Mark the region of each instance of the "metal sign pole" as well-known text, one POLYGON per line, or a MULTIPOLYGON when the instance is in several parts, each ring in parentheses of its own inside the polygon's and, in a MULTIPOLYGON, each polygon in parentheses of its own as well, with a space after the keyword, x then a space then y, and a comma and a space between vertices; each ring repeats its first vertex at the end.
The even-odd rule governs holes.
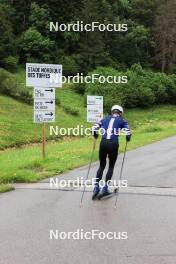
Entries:
POLYGON ((46 156, 46 130, 45 123, 43 123, 42 126, 42 154, 44 160, 46 156))
POLYGON ((45 123, 55 122, 55 88, 62 87, 62 65, 56 64, 52 64, 30 63, 26 63, 26 86, 34 87, 34 107, 33 122, 42 124, 42 152, 43 160, 46 156, 46 130, 45 123), (46 75, 45 73, 51 73, 46 75))

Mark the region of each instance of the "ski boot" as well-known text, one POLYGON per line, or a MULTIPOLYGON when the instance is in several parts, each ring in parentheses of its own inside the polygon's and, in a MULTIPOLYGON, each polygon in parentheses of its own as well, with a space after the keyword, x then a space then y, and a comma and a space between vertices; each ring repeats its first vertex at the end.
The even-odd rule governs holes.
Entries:
POLYGON ((95 200, 97 197, 100 191, 100 188, 98 183, 96 183, 93 191, 92 200, 95 200))
POLYGON ((103 188, 101 193, 99 194, 98 199, 100 199, 106 196, 112 195, 112 192, 109 191, 107 183, 103 188))

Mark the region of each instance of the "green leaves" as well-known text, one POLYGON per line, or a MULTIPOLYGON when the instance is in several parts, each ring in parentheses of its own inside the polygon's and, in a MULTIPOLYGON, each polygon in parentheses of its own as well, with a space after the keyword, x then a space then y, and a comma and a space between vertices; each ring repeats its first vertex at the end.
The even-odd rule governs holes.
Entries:
POLYGON ((108 83, 102 84, 97 82, 93 84, 86 84, 86 91, 85 95, 100 95, 104 96, 104 107, 107 113, 113 104, 121 104, 127 108, 142 107, 149 107, 154 104, 169 103, 176 102, 176 79, 175 75, 166 76, 166 74, 158 73, 154 73, 148 70, 144 70, 139 64, 134 64, 131 69, 124 72, 120 72, 111 68, 104 67, 100 67, 91 73, 105 74, 105 76, 110 75, 117 76, 121 75, 122 76, 128 75, 128 83, 124 84, 120 83, 119 84, 111 83, 113 84, 108 83))
POLYGON ((54 41, 51 41, 49 38, 42 36, 40 32, 36 29, 31 27, 26 31, 23 34, 19 41, 19 45, 21 49, 22 53, 22 54, 26 60, 31 62, 34 61, 40 61, 47 62, 51 60, 51 55, 54 48, 54 41))

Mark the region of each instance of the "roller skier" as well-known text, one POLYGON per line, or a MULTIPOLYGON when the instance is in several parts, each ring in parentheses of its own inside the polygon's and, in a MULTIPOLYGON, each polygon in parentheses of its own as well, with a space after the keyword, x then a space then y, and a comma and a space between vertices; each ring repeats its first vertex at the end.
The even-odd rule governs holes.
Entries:
POLYGON ((123 133, 126 137, 126 141, 129 142, 131 138, 131 132, 127 121, 123 119, 123 109, 122 107, 118 105, 114 105, 111 109, 111 114, 95 124, 92 128, 92 132, 95 139, 99 138, 98 137, 98 132, 100 128, 103 130, 102 137, 100 144, 99 151, 99 159, 100 163, 99 168, 96 175, 96 182, 94 187, 92 199, 96 199, 100 194, 102 196, 100 197, 106 196, 111 194, 108 187, 108 181, 110 181, 113 175, 113 172, 115 164, 117 159, 119 146, 118 139, 120 133, 123 129, 123 133), (102 189, 101 191, 99 184, 99 183, 102 178, 104 169, 105 169, 106 165, 106 160, 108 156, 109 160, 109 166, 105 179, 105 184, 102 189))

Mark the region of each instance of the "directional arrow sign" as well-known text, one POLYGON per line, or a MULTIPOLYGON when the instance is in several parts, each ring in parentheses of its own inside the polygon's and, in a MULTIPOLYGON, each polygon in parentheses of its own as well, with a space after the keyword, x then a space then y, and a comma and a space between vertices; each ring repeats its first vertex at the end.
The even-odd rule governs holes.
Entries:
POLYGON ((102 105, 103 107, 103 96, 87 96, 87 105, 102 105))
POLYGON ((48 99, 34 99, 34 110, 41 110, 54 111, 55 109, 55 100, 51 99, 52 100, 48 99))
POLYGON ((54 115, 53 112, 49 112, 51 113, 45 113, 45 116, 53 116, 54 115))
POLYGON ((35 86, 34 91, 34 98, 37 99, 55 99, 55 88, 38 88, 40 87, 36 88, 35 86))
POLYGON ((103 106, 99 105, 87 105, 87 122, 96 122, 102 119, 103 117, 103 106))
POLYGON ((98 121, 102 119, 103 117, 103 96, 87 96, 87 122, 93 122, 93 123, 98 121))
POLYGON ((44 123, 55 122, 55 112, 53 111, 34 111, 34 123, 44 123))

